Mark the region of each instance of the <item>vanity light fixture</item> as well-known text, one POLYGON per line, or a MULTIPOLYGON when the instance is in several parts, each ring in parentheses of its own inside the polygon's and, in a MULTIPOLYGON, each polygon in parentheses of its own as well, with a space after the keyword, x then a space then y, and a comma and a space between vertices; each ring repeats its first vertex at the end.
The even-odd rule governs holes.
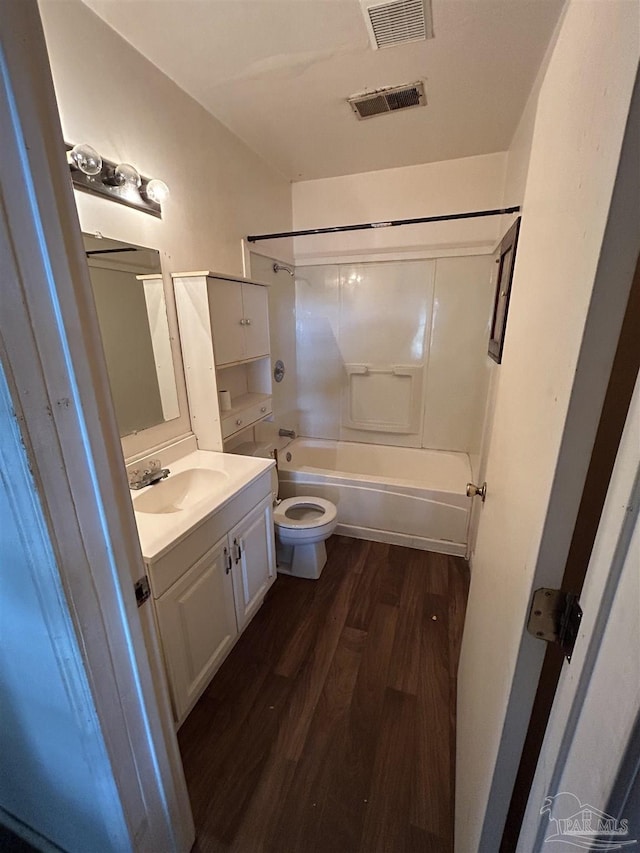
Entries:
POLYGON ((86 143, 75 145, 66 144, 67 161, 70 167, 73 184, 75 188, 88 192, 94 193, 160 218, 162 214, 161 206, 166 202, 169 196, 169 188, 163 181, 142 176, 135 167, 127 163, 115 163, 102 158, 98 152, 86 143))
POLYGON ((159 179, 151 179, 146 186, 146 197, 157 204, 162 205, 168 198, 170 193, 169 188, 165 182, 159 179))
POLYGON ((102 169, 103 163, 101 156, 90 146, 86 144, 77 144, 68 151, 67 159, 73 170, 74 167, 84 174, 90 176, 94 176, 100 173, 102 169))

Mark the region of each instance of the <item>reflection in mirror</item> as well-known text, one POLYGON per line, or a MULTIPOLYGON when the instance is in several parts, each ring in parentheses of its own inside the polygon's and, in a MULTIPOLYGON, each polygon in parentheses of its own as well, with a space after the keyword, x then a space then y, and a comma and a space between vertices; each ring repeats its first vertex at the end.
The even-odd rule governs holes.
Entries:
POLYGON ((143 430, 180 416, 159 252, 155 250, 92 235, 84 234, 84 242, 115 409, 121 437, 143 430))

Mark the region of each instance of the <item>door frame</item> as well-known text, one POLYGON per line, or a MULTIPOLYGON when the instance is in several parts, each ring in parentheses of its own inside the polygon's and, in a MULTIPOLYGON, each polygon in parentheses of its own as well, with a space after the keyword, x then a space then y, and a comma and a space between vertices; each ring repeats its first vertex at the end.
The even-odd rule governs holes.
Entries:
POLYGON ((630 573, 637 576, 640 553, 638 546, 640 507, 640 378, 639 374, 615 462, 583 590, 584 615, 570 667, 563 669, 544 737, 544 761, 538 762, 520 834, 510 851, 545 850, 550 818, 547 800, 564 791, 570 793, 619 819, 629 818, 629 837, 640 841, 639 814, 627 810, 629 793, 638 782, 640 732, 637 703, 640 684, 637 666, 640 599, 620 598, 619 583, 627 596, 630 573), (609 715, 608 725, 603 725, 603 715, 609 715), (615 709, 609 706, 615 694, 615 709))
MULTIPOLYGON (((582 593, 616 461, 640 369, 640 347, 638 343, 638 319, 640 315, 640 259, 639 255, 601 415, 560 589, 578 595, 582 593)), ((545 736, 546 729, 553 710, 555 697, 565 664, 565 655, 558 646, 549 645, 546 651, 508 811, 501 846, 501 853, 511 853, 516 847, 545 736)), ((579 641, 587 641, 582 628, 579 641)))
POLYGON ((0 228, 3 292, 0 319, 0 351, 16 416, 47 525, 68 607, 127 825, 133 850, 189 851, 194 839, 193 822, 169 705, 157 692, 132 583, 144 570, 95 311, 76 206, 71 184, 45 41, 36 0, 0 0, 0 228))

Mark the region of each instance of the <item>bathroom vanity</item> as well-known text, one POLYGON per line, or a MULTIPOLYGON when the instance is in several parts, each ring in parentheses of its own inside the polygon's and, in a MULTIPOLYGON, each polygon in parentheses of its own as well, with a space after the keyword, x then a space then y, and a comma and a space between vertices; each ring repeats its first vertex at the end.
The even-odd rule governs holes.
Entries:
POLYGON ((276 578, 272 507, 271 469, 274 461, 198 450, 172 463, 169 478, 132 494, 132 498, 142 551, 148 574, 176 724, 182 723, 260 606, 268 589, 276 578))

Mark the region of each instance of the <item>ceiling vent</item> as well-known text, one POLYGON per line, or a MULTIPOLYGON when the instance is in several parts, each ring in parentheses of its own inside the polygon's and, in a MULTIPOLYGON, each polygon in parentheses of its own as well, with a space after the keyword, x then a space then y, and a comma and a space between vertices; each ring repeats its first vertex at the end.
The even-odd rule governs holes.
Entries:
POLYGON ((431 4, 431 0, 393 0, 381 3, 370 0, 360 0, 361 5, 372 46, 375 50, 412 42, 433 38, 433 28, 431 4))
POLYGON ((426 99, 423 82, 419 81, 413 84, 381 89, 370 93, 351 96, 347 101, 360 120, 367 119, 382 114, 426 105, 426 99))

